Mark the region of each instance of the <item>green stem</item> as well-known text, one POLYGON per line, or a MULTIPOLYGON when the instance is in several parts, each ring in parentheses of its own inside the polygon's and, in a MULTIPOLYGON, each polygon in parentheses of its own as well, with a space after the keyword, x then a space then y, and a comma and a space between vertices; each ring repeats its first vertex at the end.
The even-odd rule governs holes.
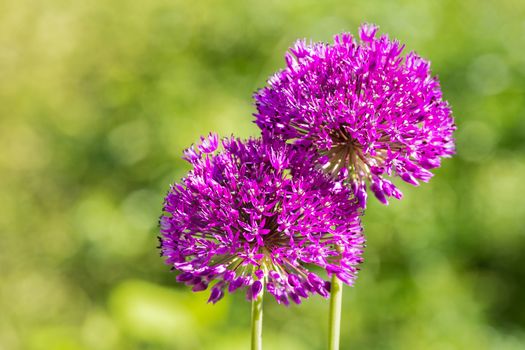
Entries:
POLYGON ((251 318, 251 327, 252 331, 251 336, 251 350, 262 350, 262 332, 263 310, 263 303, 264 285, 264 281, 260 281, 263 283, 263 288, 257 298, 252 301, 251 318))
POLYGON ((330 308, 329 317, 329 350, 339 350, 340 329, 341 311, 342 299, 343 283, 337 277, 335 273, 332 275, 331 286, 330 308))

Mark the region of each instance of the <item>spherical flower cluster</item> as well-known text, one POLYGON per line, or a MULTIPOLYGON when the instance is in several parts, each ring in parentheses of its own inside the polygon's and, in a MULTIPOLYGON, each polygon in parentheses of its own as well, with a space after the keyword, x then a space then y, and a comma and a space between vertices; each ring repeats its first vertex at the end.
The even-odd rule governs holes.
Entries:
POLYGON ((258 111, 255 115, 257 124, 263 131, 264 139, 275 139, 292 140, 299 144, 311 146, 320 156, 319 160, 325 169, 336 178, 344 177, 351 186, 362 207, 366 205, 366 183, 380 201, 387 204, 390 196, 400 199, 402 195, 393 183, 383 177, 395 173, 408 183, 418 186, 418 181, 428 181, 433 174, 428 170, 440 166, 440 159, 454 154, 453 132, 455 127, 448 104, 444 101, 438 80, 431 75, 430 63, 412 52, 404 56, 402 52, 404 47, 386 36, 376 37, 377 27, 364 24, 360 29, 360 42, 356 41, 349 33, 336 36, 333 44, 317 43, 309 44, 299 40, 286 56, 287 67, 270 78, 267 86, 255 94, 256 106, 258 111))
POLYGON ((302 148, 280 143, 266 143, 253 139, 243 141, 233 138, 222 139, 223 150, 217 151, 220 142, 215 134, 202 139, 200 144, 185 151, 185 158, 193 167, 186 177, 172 186, 165 199, 163 214, 160 219, 161 234, 160 248, 167 264, 180 272, 176 279, 191 286, 194 292, 211 288, 209 301, 214 303, 221 299, 226 291, 232 292, 240 288, 245 289, 247 298, 253 301, 265 288, 279 303, 288 304, 290 299, 297 303, 314 293, 324 296, 329 296, 330 284, 316 272, 325 270, 329 275, 334 274, 345 283, 352 284, 356 276, 364 242, 359 216, 360 210, 349 189, 312 166, 313 162, 302 148))

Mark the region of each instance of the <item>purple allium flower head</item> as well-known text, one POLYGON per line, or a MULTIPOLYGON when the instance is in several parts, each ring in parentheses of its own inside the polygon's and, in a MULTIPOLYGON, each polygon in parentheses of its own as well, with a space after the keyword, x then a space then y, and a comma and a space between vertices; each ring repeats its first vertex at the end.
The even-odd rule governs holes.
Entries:
POLYGON ((393 183, 383 177, 394 173, 410 184, 417 185, 419 181, 427 181, 433 176, 429 169, 439 167, 441 157, 450 157, 454 152, 454 142, 452 136, 455 127, 449 106, 442 98, 442 94, 438 80, 431 75, 430 63, 412 52, 402 55, 404 46, 384 35, 376 37, 377 27, 365 24, 360 29, 359 42, 349 34, 335 35, 334 44, 297 42, 286 56, 287 67, 270 78, 267 86, 255 94, 256 106, 258 111, 255 115, 257 124, 263 131, 263 139, 278 138, 310 146, 317 150, 326 171, 338 178, 344 177, 350 184, 362 206, 366 205, 366 184, 370 184, 370 189, 382 203, 387 204, 389 197, 401 198, 402 194, 393 183))
POLYGON ((266 144, 254 139, 243 141, 232 138, 222 139, 223 150, 217 151, 219 142, 215 134, 201 140, 200 144, 185 151, 185 158, 194 167, 181 182, 172 186, 165 199, 163 214, 160 219, 160 247, 167 264, 180 272, 176 279, 191 286, 195 292, 211 287, 209 302, 214 303, 221 299, 226 291, 232 292, 240 288, 245 289, 247 298, 251 300, 259 295, 265 288, 280 303, 288 304, 290 299, 297 303, 313 293, 328 297, 330 284, 317 274, 317 270, 324 270, 330 275, 334 273, 347 284, 352 284, 356 276, 364 242, 359 216, 361 212, 349 189, 314 167, 311 152, 304 152, 303 148, 282 143, 266 144), (318 266, 313 271, 310 266, 318 266))

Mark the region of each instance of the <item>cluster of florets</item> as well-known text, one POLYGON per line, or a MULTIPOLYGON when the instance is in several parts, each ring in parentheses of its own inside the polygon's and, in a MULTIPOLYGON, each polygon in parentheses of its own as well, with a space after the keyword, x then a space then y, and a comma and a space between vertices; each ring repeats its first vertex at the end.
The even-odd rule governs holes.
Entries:
POLYGON ((270 144, 252 139, 246 141, 230 138, 222 140, 223 150, 216 152, 220 142, 216 135, 210 135, 197 146, 185 151, 185 159, 190 162, 193 168, 180 184, 173 185, 165 199, 164 212, 160 220, 161 232, 161 249, 167 263, 180 271, 177 280, 192 286, 194 291, 211 288, 210 301, 215 302, 221 299, 227 289, 230 293, 239 288, 244 288, 250 301, 263 291, 263 286, 280 303, 299 302, 313 293, 328 297, 330 284, 309 268, 316 265, 330 274, 334 273, 345 283, 352 284, 355 279, 364 243, 357 204, 348 188, 331 179, 323 172, 315 168, 314 163, 301 148, 281 143, 270 144))
POLYGON ((430 63, 412 52, 405 56, 401 55, 404 47, 386 36, 376 37, 377 27, 364 24, 360 29, 360 43, 349 34, 336 36, 333 44, 317 43, 309 44, 299 40, 286 56, 287 67, 270 78, 267 86, 255 94, 257 110, 256 123, 263 130, 263 138, 289 140, 305 145, 310 145, 320 156, 319 162, 323 164, 325 170, 336 178, 345 178, 359 199, 362 207, 366 205, 366 184, 370 184, 370 189, 382 203, 388 203, 388 197, 401 198, 402 194, 393 183, 383 177, 395 173, 408 183, 418 185, 419 180, 427 182, 433 174, 428 170, 440 166, 440 157, 449 157, 455 152, 452 135, 455 127, 449 106, 443 99, 438 80, 431 75, 430 63))
POLYGON ((184 157, 193 167, 182 181, 173 185, 167 195, 160 221, 162 254, 169 265, 180 272, 176 279, 191 286, 194 292, 211 288, 209 301, 215 303, 227 292, 244 289, 249 300, 256 298, 265 290, 274 296, 279 303, 299 302, 313 293, 327 297, 331 288, 324 276, 335 275, 346 284, 354 284, 364 245, 360 217, 367 203, 367 186, 383 204, 387 204, 389 197, 401 198, 401 192, 386 176, 397 175, 403 180, 414 185, 431 178, 430 169, 440 166, 441 158, 454 154, 453 132, 455 127, 449 106, 443 99, 438 80, 431 75, 429 63, 414 53, 402 55, 403 46, 385 36, 376 37, 377 26, 362 25, 358 41, 349 34, 336 36, 333 44, 297 42, 286 56, 287 67, 270 78, 267 86, 256 93, 256 122, 262 131, 262 138, 243 141, 233 138, 220 140, 213 133, 184 152, 184 157))

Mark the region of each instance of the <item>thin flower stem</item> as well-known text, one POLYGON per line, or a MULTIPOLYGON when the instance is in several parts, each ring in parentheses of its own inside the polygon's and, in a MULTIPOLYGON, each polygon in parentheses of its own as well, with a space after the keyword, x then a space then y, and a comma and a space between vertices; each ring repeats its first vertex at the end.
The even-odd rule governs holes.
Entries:
POLYGON ((264 280, 260 280, 263 284, 262 290, 258 296, 252 301, 251 318, 251 327, 252 331, 251 336, 251 350, 262 350, 262 333, 263 311, 263 304, 264 284, 264 280))
POLYGON ((329 318, 329 350, 339 350, 340 329, 341 311, 342 299, 343 283, 337 277, 335 273, 332 275, 331 286, 331 290, 329 318))

